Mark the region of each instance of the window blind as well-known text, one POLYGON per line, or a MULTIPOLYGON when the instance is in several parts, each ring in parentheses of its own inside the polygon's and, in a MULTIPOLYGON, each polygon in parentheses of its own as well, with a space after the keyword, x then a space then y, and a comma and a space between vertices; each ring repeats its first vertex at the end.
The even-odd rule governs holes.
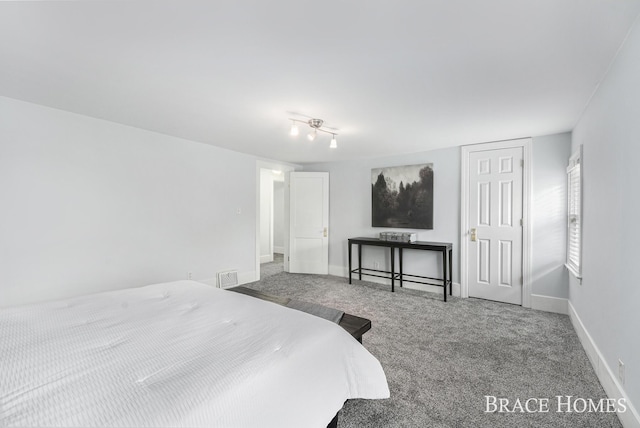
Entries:
POLYGON ((581 150, 571 157, 569 165, 567 169, 568 197, 567 249, 566 262, 567 267, 576 277, 581 278, 581 251, 582 229, 582 215, 581 195, 582 191, 581 150))

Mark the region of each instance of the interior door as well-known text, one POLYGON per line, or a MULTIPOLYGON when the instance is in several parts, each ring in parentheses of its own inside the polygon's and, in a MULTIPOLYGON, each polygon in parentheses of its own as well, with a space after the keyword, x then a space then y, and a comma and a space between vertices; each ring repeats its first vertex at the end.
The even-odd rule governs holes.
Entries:
POLYGON ((522 222, 523 214, 523 147, 469 152, 469 211, 468 274, 469 296, 521 305, 523 278, 522 274, 523 234, 522 222))
POLYGON ((329 193, 329 174, 325 172, 291 172, 289 181, 290 185, 290 237, 289 260, 289 272, 296 273, 321 274, 328 274, 329 193))

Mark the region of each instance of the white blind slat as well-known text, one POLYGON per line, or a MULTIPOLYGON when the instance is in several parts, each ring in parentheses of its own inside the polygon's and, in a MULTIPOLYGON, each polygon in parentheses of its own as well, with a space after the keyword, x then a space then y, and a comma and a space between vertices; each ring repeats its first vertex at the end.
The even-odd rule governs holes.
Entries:
POLYGON ((573 156, 567 169, 568 197, 567 249, 566 262, 568 267, 576 276, 580 277, 581 273, 581 200, 581 156, 578 154, 573 156))

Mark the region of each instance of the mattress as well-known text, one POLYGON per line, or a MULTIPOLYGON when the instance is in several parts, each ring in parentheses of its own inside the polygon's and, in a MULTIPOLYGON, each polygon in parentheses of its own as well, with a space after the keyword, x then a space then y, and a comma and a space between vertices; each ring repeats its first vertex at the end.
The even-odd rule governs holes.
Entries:
POLYGON ((139 427, 179 426, 238 427, 325 427, 348 398, 378 399, 390 397, 382 366, 368 351, 338 325, 311 315, 237 293, 232 293, 192 281, 178 281, 79 297, 60 301, 0 309, 0 426, 139 427))

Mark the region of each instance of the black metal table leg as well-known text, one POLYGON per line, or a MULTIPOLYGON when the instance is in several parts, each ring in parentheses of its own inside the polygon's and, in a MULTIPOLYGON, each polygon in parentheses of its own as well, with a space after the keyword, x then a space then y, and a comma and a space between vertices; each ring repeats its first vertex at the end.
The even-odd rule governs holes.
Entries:
POLYGON ((395 268, 394 251, 394 247, 392 247, 390 248, 391 256, 391 286, 392 290, 390 291, 394 292, 395 276, 395 268))
POLYGON ((449 265, 449 286, 450 284, 449 294, 452 295, 452 283, 453 285, 452 278, 452 249, 450 249, 449 252, 449 257, 448 261, 449 265))
POLYGON ((443 280, 444 298, 444 302, 448 301, 447 300, 447 292, 446 294, 447 289, 446 284, 447 286, 447 251, 443 249, 442 253, 443 263, 443 280))
POLYGON ((403 287, 403 250, 401 246, 399 249, 399 281, 400 287, 403 287))
POLYGON ((349 276, 349 284, 352 284, 352 245, 350 239, 348 242, 348 256, 349 276))
POLYGON ((358 261, 359 265, 358 269, 359 277, 360 282, 362 279, 362 263, 361 259, 362 255, 362 245, 360 244, 358 244, 358 261))

